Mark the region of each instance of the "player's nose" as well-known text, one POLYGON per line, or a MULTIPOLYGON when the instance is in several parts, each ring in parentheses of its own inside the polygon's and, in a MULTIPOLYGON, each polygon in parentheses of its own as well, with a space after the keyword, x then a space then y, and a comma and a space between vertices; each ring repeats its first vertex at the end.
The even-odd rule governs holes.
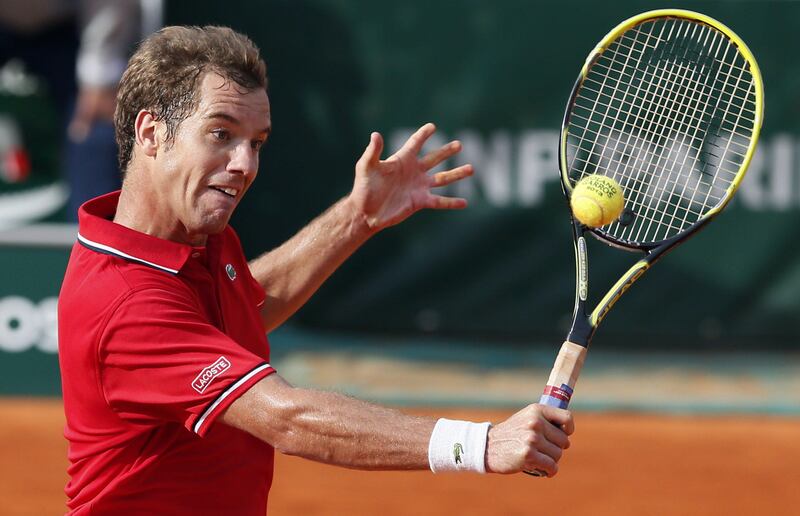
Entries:
POLYGON ((233 147, 230 153, 229 162, 227 167, 227 171, 240 174, 247 176, 252 176, 256 174, 258 167, 258 153, 256 149, 253 149, 249 142, 243 142, 233 147))

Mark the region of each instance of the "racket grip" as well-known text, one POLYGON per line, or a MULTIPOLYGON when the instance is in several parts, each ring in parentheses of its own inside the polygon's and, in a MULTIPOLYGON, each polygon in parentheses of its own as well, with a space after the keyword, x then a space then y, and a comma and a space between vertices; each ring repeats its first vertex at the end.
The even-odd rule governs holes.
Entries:
MULTIPOLYGON (((566 409, 569 404, 576 383, 586 357, 587 348, 566 340, 561 347, 539 403, 545 405, 566 409)), ((535 477, 547 477, 547 473, 541 470, 525 470, 522 472, 535 477)))
POLYGON ((545 405, 566 409, 569 405, 574 388, 586 357, 587 348, 565 340, 559 352, 539 403, 545 405))

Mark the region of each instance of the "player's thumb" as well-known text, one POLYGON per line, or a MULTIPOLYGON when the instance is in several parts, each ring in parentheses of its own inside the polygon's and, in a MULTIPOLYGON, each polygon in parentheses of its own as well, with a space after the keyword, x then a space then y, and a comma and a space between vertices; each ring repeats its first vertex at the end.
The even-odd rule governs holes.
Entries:
POLYGON ((383 139, 380 133, 376 132, 371 132, 370 141, 360 159, 359 160, 359 164, 366 166, 371 166, 377 164, 383 151, 383 139))

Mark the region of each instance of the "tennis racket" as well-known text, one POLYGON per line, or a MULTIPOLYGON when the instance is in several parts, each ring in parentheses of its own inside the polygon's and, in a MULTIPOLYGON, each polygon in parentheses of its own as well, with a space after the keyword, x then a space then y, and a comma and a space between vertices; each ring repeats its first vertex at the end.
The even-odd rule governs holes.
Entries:
MULTIPOLYGON (((558 355, 539 403, 562 408, 568 407, 593 334, 616 301, 665 253, 688 239, 715 218, 731 199, 742 180, 754 152, 762 124, 763 108, 763 85, 758 65, 744 42, 727 27, 707 16, 690 11, 669 9, 646 12, 623 22, 606 35, 589 55, 572 90, 562 124, 559 153, 562 188, 568 201, 575 184, 586 175, 599 174, 614 178, 624 191, 624 208, 621 216, 611 224, 598 228, 585 227, 571 214, 576 263, 576 292, 572 326, 558 355), (588 281, 587 233, 614 247, 643 254, 606 293, 589 313, 587 305, 588 281)), ((544 471, 528 471, 531 475, 544 476, 544 471)))

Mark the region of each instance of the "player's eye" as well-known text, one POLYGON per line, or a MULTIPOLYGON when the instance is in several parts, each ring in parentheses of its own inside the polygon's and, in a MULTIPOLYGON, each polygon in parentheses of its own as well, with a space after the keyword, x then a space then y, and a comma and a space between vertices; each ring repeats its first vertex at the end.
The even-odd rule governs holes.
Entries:
POLYGON ((211 131, 212 134, 215 138, 216 139, 220 141, 226 141, 230 138, 230 134, 227 130, 223 129, 215 129, 211 131))
POLYGON ((254 150, 258 151, 262 147, 265 142, 264 140, 252 140, 251 143, 251 148, 254 150))

